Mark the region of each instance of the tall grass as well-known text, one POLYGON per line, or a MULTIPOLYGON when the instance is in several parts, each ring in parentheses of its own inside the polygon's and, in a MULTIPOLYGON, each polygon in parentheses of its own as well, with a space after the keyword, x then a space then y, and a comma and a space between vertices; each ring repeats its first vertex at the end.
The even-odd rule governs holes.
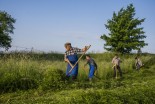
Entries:
POLYGON ((76 81, 69 81, 65 79, 66 64, 63 60, 63 54, 47 54, 25 53, 12 53, 10 54, 2 54, 0 57, 0 103, 13 104, 22 104, 29 103, 27 104, 41 103, 39 104, 47 103, 47 104, 51 103, 56 104, 54 103, 61 104, 87 104, 85 103, 92 104, 96 103, 115 104, 146 104, 144 103, 155 104, 154 96, 155 98, 155 85, 154 87, 155 81, 155 69, 155 55, 145 54, 140 56, 144 64, 145 64, 140 71, 136 71, 134 65, 135 59, 136 54, 120 55, 121 61, 122 59, 121 67, 123 74, 123 79, 113 79, 113 72, 112 65, 111 61, 114 56, 114 53, 94 54, 90 54, 96 62, 98 66, 97 72, 94 78, 93 82, 89 82, 88 80, 89 67, 83 68, 86 61, 84 57, 79 63, 79 72, 78 77, 76 81))
MULTIPOLYGON (((45 90, 46 89, 54 89, 52 90, 59 89, 67 89, 66 84, 70 85, 70 82, 67 82, 65 79, 66 64, 63 60, 63 55, 61 54, 38 54, 38 57, 36 54, 14 53, 12 54, 1 55, 0 64, 0 91, 1 93, 14 91, 21 90, 35 89, 40 88, 45 90)), ((112 65, 111 61, 114 56, 114 54, 109 53, 106 53, 102 54, 90 54, 95 60, 98 66, 97 72, 95 77, 94 78, 95 81, 102 81, 106 83, 104 83, 105 88, 111 84, 111 80, 110 82, 107 80, 112 79, 113 75, 113 72, 112 65)), ((89 69, 88 65, 86 68, 83 67, 86 62, 84 58, 80 61, 79 66, 79 73, 77 81, 78 84, 72 85, 68 88, 72 87, 76 87, 78 88, 82 86, 84 87, 93 86, 95 85, 92 85, 83 83, 79 84, 81 82, 86 82, 88 78, 89 69)), ((124 75, 131 73, 134 69, 134 59, 135 55, 120 55, 121 60, 122 58, 121 68, 123 72, 124 75)), ((154 58, 155 60, 155 55, 146 55, 141 57, 141 58, 145 64, 146 62, 146 67, 150 67, 155 63, 154 58)), ((102 83, 101 86, 103 85, 102 83)))

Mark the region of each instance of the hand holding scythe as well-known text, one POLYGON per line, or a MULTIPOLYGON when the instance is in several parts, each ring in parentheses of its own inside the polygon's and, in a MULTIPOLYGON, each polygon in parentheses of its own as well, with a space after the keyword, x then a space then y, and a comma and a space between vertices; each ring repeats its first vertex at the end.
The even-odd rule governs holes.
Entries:
POLYGON ((71 67, 72 69, 73 67, 73 66, 67 58, 65 58, 64 61, 68 63, 71 67))

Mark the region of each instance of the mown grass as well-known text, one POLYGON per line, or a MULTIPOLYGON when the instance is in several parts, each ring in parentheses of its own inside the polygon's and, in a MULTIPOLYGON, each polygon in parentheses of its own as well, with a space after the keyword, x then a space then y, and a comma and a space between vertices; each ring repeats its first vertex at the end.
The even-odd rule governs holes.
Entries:
POLYGON ((135 54, 125 55, 120 55, 122 62, 121 66, 123 73, 123 79, 113 79, 113 71, 111 63, 112 57, 113 59, 114 54, 110 53, 98 54, 90 54, 94 58, 98 65, 97 73, 92 82, 88 82, 87 78, 88 74, 88 66, 85 70, 83 66, 85 64, 85 60, 81 60, 79 64, 79 73, 78 78, 75 82, 65 80, 65 76, 66 64, 63 60, 63 55, 55 54, 38 54, 15 53, 11 54, 5 54, 1 55, 0 62, 0 103, 9 104, 33 104, 37 103, 42 104, 74 104, 72 103, 81 104, 97 104, 101 103, 110 104, 155 104, 154 96, 155 98, 155 55, 147 54, 142 54, 141 58, 145 65, 140 71, 136 71, 134 65, 134 60, 135 54))

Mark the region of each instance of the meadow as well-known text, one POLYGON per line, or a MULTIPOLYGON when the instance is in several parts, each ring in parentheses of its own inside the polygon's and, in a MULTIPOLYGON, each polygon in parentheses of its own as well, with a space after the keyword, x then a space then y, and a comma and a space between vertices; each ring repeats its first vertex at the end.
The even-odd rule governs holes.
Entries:
POLYGON ((141 54, 140 56, 142 60, 145 65, 139 71, 135 70, 134 61, 135 63, 134 57, 135 59, 136 54, 127 54, 119 55, 122 61, 121 66, 123 73, 123 78, 113 79, 113 71, 111 61, 114 56, 114 53, 106 53, 90 54, 95 60, 98 66, 98 69, 92 82, 88 82, 88 75, 89 69, 88 65, 86 68, 83 67, 86 62, 84 58, 79 62, 79 72, 78 77, 76 81, 66 80, 65 76, 66 64, 63 60, 63 54, 51 53, 47 54, 31 53, 18 53, 14 52, 16 53, 2 54, 0 56, 0 104, 154 104, 155 102, 155 58, 155 54, 141 54))

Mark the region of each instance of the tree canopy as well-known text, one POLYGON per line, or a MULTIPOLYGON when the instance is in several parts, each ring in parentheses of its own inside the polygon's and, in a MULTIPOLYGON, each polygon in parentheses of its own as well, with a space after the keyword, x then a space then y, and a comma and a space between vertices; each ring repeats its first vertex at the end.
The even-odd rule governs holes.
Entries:
POLYGON ((112 19, 107 21, 107 24, 105 24, 106 29, 110 30, 108 34, 103 34, 100 38, 104 40, 106 43, 104 44, 104 48, 108 51, 114 52, 125 53, 129 53, 133 50, 139 50, 148 44, 142 39, 146 38, 145 33, 143 30, 143 29, 144 28, 139 26, 145 21, 145 18, 141 19, 137 18, 134 18, 136 13, 135 12, 135 6, 134 8, 133 4, 131 4, 126 7, 128 8, 122 8, 117 12, 119 13, 114 12, 113 15, 112 19))
POLYGON ((0 47, 2 48, 9 49, 11 46, 12 39, 10 35, 11 34, 13 34, 13 30, 15 29, 13 25, 16 21, 15 19, 11 17, 12 16, 7 13, 8 12, 3 11, 0 11, 0 47))

